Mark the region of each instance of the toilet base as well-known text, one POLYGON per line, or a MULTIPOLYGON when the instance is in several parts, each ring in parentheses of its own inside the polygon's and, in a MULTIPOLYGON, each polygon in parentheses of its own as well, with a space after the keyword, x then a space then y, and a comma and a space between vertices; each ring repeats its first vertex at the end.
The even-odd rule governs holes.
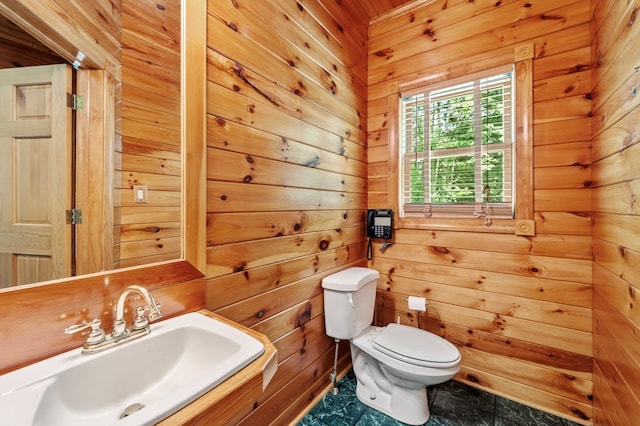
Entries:
POLYGON ((356 394, 359 400, 364 404, 397 420, 412 425, 422 425, 427 422, 430 416, 427 397, 427 388, 414 389, 410 389, 398 387, 393 387, 392 391, 389 393, 378 390, 368 389, 358 380, 356 390, 356 394))

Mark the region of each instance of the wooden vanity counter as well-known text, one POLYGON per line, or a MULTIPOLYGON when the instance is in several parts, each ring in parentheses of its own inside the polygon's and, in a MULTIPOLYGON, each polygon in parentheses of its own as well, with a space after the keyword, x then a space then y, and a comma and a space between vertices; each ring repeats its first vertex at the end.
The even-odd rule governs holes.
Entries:
POLYGON ((204 309, 197 312, 228 324, 245 332, 260 341, 264 346, 264 353, 243 369, 201 397, 157 424, 162 426, 189 425, 230 425, 235 424, 252 411, 257 400, 272 379, 277 369, 277 350, 268 338, 262 334, 227 319, 210 311, 204 309))

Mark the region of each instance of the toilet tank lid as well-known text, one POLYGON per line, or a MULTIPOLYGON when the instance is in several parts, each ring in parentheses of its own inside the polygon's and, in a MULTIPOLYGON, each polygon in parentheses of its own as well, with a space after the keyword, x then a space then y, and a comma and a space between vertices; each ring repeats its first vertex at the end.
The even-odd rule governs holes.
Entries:
POLYGON ((356 291, 368 283, 379 278, 379 272, 375 270, 363 267, 351 267, 325 277, 322 281, 322 287, 326 289, 347 292, 356 291))

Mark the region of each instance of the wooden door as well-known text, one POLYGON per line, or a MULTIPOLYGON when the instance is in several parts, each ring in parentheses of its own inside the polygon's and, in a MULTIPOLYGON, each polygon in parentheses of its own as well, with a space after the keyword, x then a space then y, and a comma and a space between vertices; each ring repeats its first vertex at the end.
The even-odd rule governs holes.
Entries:
POLYGON ((71 276, 71 225, 66 225, 66 211, 71 208, 72 150, 71 110, 67 106, 67 93, 71 93, 72 73, 70 66, 63 64, 0 70, 0 288, 71 276))

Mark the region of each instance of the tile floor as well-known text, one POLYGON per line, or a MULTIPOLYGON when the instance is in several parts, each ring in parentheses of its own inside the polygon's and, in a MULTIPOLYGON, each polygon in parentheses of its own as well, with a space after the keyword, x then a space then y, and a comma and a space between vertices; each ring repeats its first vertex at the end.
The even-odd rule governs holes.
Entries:
MULTIPOLYGON (((428 388, 431 416, 426 426, 535 426, 578 426, 578 424, 543 412, 475 388, 453 381, 428 388)), ((361 403, 355 395, 356 379, 351 370, 339 382, 339 395, 333 395, 329 392, 298 424, 298 426, 378 426, 399 426, 403 424, 361 403)))

